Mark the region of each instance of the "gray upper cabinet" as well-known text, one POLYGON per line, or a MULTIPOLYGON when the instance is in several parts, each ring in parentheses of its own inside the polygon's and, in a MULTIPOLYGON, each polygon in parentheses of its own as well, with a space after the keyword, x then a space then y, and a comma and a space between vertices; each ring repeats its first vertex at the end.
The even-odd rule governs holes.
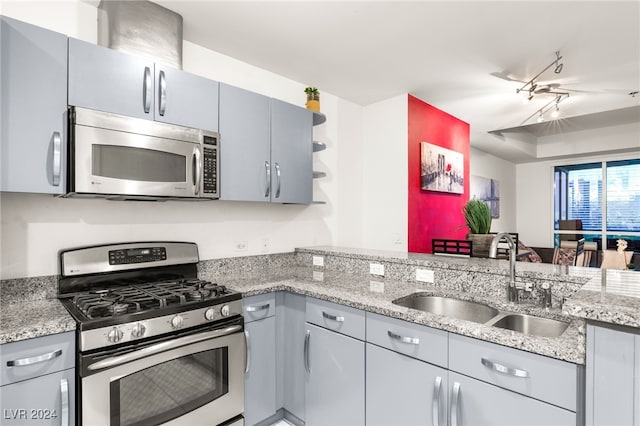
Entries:
POLYGON ((220 84, 220 110, 219 121, 221 140, 220 151, 220 199, 224 200, 247 201, 270 201, 271 188, 270 141, 270 106, 268 97, 242 89, 224 84, 220 84))
POLYGON ((5 17, 0 15, 1 38, 0 65, 0 148, 0 187, 0 191, 62 194, 66 191, 66 153, 67 67, 67 36, 5 17))
POLYGON ((150 59, 143 58, 93 44, 69 38, 69 105, 77 106, 139 118, 155 120, 173 124, 218 132, 218 82, 210 80, 154 62, 150 59))
POLYGON ((271 201, 281 203, 288 203, 311 204, 313 195, 312 148, 312 138, 313 116, 312 111, 271 98, 271 194, 271 201))
POLYGON ((640 335, 636 330, 607 328, 588 324, 587 329, 587 336, 586 413, 585 418, 587 426, 606 425, 640 425, 640 335))

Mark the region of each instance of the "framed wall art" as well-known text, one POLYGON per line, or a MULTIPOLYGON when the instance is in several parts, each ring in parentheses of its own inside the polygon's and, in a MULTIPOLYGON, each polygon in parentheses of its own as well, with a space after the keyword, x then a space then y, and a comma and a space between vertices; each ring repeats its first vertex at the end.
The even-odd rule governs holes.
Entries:
POLYGON ((464 192, 464 157, 462 153, 451 150, 426 142, 421 142, 421 189, 425 190, 461 194, 464 192))
POLYGON ((470 185, 470 199, 478 199, 484 201, 490 208, 492 214, 492 218, 500 218, 500 197, 499 182, 498 180, 477 176, 471 176, 470 185))

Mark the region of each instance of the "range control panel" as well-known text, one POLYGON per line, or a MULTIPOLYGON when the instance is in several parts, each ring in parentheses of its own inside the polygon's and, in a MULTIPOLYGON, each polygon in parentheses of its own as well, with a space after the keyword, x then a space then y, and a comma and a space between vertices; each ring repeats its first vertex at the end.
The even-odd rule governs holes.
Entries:
POLYGON ((130 264, 167 260, 166 247, 150 247, 148 248, 136 248, 130 249, 110 250, 108 253, 110 265, 130 264))

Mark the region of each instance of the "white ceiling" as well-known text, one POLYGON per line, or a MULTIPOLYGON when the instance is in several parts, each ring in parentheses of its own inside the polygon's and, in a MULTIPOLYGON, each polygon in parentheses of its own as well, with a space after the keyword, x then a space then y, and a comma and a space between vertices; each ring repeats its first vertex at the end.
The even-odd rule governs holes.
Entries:
POLYGON ((632 97, 628 93, 640 90, 640 1, 615 2, 611 1, 409 1, 214 1, 158 0, 160 4, 184 16, 184 39, 365 106, 407 92, 471 124, 471 145, 515 162, 532 161, 530 157, 518 151, 510 150, 490 131, 535 123, 535 111, 553 99, 553 95, 538 95, 526 106, 516 91, 523 83, 500 78, 496 74, 526 82, 552 62, 558 49, 563 58, 563 72, 554 75, 553 66, 538 79, 538 83, 553 82, 570 91, 570 96, 560 104, 563 117, 569 117, 602 112, 632 107, 632 118, 640 123, 640 95, 632 97))

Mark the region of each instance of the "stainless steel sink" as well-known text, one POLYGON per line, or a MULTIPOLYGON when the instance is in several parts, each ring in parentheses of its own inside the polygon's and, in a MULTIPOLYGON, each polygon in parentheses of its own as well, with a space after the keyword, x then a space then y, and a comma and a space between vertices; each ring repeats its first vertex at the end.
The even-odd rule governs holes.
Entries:
POLYGON ((488 324, 497 327, 507 329, 526 334, 544 337, 558 337, 566 330, 569 324, 561 321, 522 314, 505 314, 495 321, 488 324))
POLYGON ((407 296, 392 301, 394 304, 405 307, 431 313, 479 323, 485 323, 498 314, 498 310, 489 306, 479 303, 452 298, 426 295, 421 293, 414 293, 407 296))

